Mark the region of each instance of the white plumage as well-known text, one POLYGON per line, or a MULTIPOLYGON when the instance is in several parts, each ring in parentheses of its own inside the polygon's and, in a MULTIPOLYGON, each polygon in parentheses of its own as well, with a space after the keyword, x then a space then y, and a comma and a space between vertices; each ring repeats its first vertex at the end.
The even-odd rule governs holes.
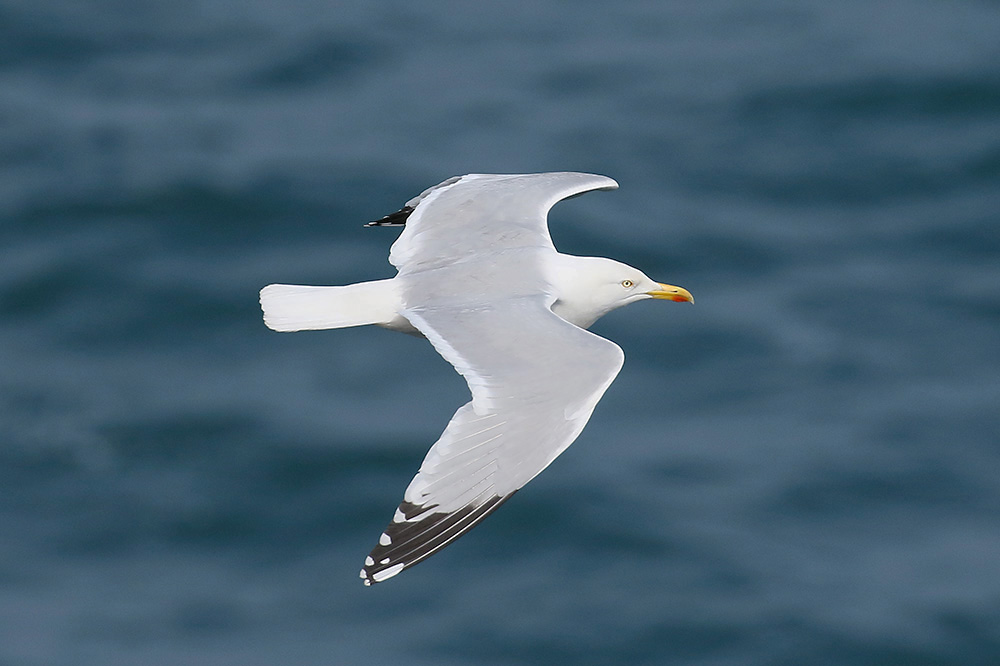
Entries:
POLYGON ((467 379, 473 399, 458 410, 425 458, 390 523, 366 560, 360 576, 366 584, 381 582, 433 554, 479 522, 552 462, 581 432, 596 405, 621 368, 625 356, 617 345, 584 329, 610 310, 646 298, 693 301, 687 290, 655 282, 636 269, 609 259, 563 255, 555 250, 546 225, 547 211, 559 200, 595 189, 616 189, 617 183, 608 177, 578 173, 549 173, 521 175, 470 175, 452 178, 412 199, 394 220, 405 219, 405 228, 389 254, 399 273, 391 279, 339 287, 271 285, 260 291, 266 325, 280 331, 334 328, 370 324, 421 334, 467 379))

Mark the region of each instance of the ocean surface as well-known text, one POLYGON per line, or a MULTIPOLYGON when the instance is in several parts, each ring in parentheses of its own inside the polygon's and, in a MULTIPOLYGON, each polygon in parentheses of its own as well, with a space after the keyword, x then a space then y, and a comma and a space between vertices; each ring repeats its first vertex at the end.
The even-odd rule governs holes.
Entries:
POLYGON ((0 0, 0 666, 398 665, 967 666, 1000 664, 1000 3, 985 0, 533 1, 459 2, 0 0), (343 284, 393 275, 385 256, 397 230, 361 228, 447 176, 472 172, 588 171, 615 177, 622 187, 559 203, 550 217, 555 244, 566 253, 611 256, 695 293, 696 306, 649 301, 616 311, 593 327, 626 350, 626 364, 575 445, 482 525, 421 565, 369 590, 357 574, 427 449, 468 394, 462 379, 422 340, 373 328, 280 334, 263 327, 256 294, 267 283, 343 284))

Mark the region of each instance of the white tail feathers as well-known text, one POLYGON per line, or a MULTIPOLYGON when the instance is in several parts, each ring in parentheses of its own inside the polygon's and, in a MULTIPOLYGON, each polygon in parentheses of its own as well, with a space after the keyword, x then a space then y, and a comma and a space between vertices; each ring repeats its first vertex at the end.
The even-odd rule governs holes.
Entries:
POLYGON ((260 299, 265 325, 276 331, 320 330, 373 324, 386 325, 396 319, 399 306, 399 298, 392 280, 381 280, 344 286, 308 286, 277 284, 269 285, 261 290, 260 299))

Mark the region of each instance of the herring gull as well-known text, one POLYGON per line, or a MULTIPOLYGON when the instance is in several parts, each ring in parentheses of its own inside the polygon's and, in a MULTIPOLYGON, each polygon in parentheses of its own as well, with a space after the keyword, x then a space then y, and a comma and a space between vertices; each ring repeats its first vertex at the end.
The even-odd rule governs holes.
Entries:
POLYGON ((561 172, 518 175, 472 174, 451 178, 413 198, 399 211, 365 226, 405 226, 390 251, 389 261, 399 270, 394 278, 343 286, 268 285, 259 293, 265 324, 275 331, 319 330, 372 324, 425 337, 467 381, 473 400, 459 408, 426 456, 360 573, 365 586, 384 581, 435 553, 476 525, 550 464, 578 437, 603 394, 621 369, 625 357, 619 345, 585 330, 603 315, 626 304, 649 298, 693 302, 691 294, 683 288, 655 282, 637 269, 607 258, 570 256, 556 251, 547 228, 547 212, 560 200, 594 190, 617 189, 615 180, 601 175, 561 172))

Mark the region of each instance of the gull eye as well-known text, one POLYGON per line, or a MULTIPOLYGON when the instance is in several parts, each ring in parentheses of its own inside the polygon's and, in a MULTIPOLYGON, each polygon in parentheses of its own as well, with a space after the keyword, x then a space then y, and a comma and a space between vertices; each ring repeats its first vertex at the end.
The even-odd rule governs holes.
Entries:
POLYGON ((634 287, 634 282, 631 280, 626 279, 621 282, 621 286, 627 289, 630 288, 634 287))

